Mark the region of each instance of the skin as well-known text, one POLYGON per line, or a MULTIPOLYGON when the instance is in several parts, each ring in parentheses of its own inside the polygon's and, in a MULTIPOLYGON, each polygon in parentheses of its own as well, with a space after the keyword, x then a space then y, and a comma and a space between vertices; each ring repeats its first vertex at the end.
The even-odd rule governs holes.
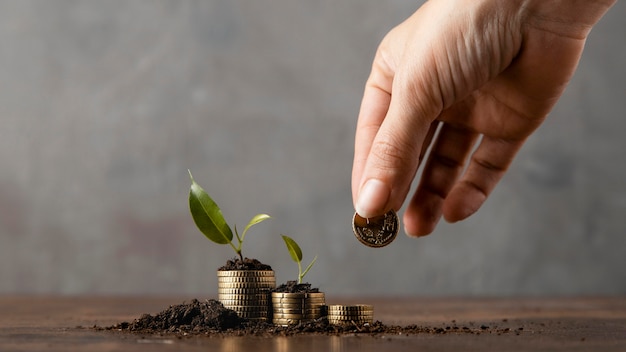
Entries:
POLYGON ((418 186, 406 208, 403 219, 405 231, 410 237, 431 234, 442 215, 449 223, 463 220, 477 211, 503 176, 525 141, 543 122, 565 89, 576 69, 587 37, 592 28, 616 1, 570 0, 429 0, 405 21, 390 31, 378 48, 365 89, 357 123, 352 180, 353 203, 358 214, 366 218, 382 215, 390 209, 399 210, 404 203, 426 150, 430 148, 418 186))

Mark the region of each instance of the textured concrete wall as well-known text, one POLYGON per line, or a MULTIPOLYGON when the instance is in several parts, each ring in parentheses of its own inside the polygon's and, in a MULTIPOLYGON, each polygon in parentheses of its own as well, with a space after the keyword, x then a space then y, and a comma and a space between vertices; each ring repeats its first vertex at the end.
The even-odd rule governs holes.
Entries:
POLYGON ((233 255, 230 249, 212 244, 196 230, 187 210, 188 167, 221 207, 229 222, 242 228, 256 212, 270 213, 273 219, 252 229, 243 252, 274 266, 279 282, 296 277, 297 270, 278 236, 284 232, 299 241, 309 261, 316 253, 321 257, 306 279, 330 294, 508 295, 523 294, 626 294, 626 69, 626 3, 620 1, 593 31, 575 79, 547 122, 527 143, 507 175, 481 211, 465 223, 442 224, 434 234, 418 241, 401 236, 389 247, 373 251, 354 240, 350 226, 352 212, 350 177, 354 127, 362 90, 376 46, 386 32, 418 8, 414 1, 291 1, 8 1, 0 2, 0 293, 171 293, 215 295, 216 287, 215 269, 233 255))

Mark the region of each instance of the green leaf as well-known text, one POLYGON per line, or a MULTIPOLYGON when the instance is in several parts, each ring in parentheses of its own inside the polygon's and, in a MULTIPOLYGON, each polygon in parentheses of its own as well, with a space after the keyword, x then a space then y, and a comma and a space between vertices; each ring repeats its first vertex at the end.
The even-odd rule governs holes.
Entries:
POLYGON ((265 214, 258 214, 252 218, 246 226, 243 231, 241 238, 242 242, 245 236, 246 232, 254 225, 271 218, 269 215, 265 214))
POLYGON ((296 242, 294 240, 287 236, 283 235, 281 235, 286 245, 291 257, 296 263, 300 263, 302 259, 302 252, 300 248, 296 242))
POLYGON ((204 190, 201 186, 196 183, 190 171, 191 184, 189 198, 189 206, 194 221, 199 230, 210 240, 219 244, 227 244, 231 243, 233 236, 232 232, 225 220, 219 207, 204 190))

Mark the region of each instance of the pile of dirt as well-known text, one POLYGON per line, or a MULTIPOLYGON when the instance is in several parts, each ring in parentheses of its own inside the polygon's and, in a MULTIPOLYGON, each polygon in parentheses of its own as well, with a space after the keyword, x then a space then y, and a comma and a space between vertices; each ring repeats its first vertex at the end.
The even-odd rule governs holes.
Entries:
POLYGON ((133 333, 184 336, 244 336, 242 335, 269 337, 278 336, 290 336, 302 334, 334 335, 347 334, 365 334, 375 336, 404 334, 408 335, 421 334, 438 334, 455 333, 480 334, 484 333, 499 334, 512 332, 519 334, 522 328, 515 330, 484 325, 478 326, 458 326, 455 322, 439 327, 431 327, 414 325, 404 326, 388 326, 377 320, 372 324, 351 324, 342 326, 329 324, 327 318, 322 318, 315 320, 285 327, 276 325, 266 322, 251 321, 239 318, 234 311, 226 308, 218 301, 213 299, 202 302, 195 299, 190 302, 172 306, 155 315, 145 314, 132 322, 124 322, 107 327, 93 326, 97 330, 113 330, 133 333))
POLYGON ((272 270, 272 267, 269 265, 261 263, 258 259, 251 259, 246 257, 243 261, 239 258, 234 258, 227 261, 226 264, 218 269, 219 271, 240 270, 272 270))
POLYGON ((280 285, 271 291, 273 292, 290 293, 318 293, 320 289, 316 288, 312 288, 310 283, 302 283, 298 284, 297 281, 288 281, 285 283, 280 285))
POLYGON ((209 300, 202 302, 195 299, 190 302, 172 306, 154 316, 149 314, 145 314, 131 323, 123 322, 109 328, 141 332, 168 332, 191 331, 201 332, 210 330, 223 331, 240 327, 242 323, 242 319, 237 315, 235 311, 225 308, 219 301, 213 300, 209 300))

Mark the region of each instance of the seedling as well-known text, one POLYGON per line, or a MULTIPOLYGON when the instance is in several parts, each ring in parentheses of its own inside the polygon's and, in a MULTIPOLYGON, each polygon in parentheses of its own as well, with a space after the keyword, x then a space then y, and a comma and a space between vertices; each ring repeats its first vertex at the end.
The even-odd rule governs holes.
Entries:
POLYGON ((219 207, 201 186, 195 182, 189 169, 191 184, 189 198, 189 205, 191 214, 198 229, 210 240, 218 244, 229 244, 243 262, 242 247, 246 233, 252 226, 270 218, 268 214, 259 214, 254 216, 245 227, 240 236, 235 225, 234 231, 237 241, 237 246, 233 242, 233 232, 225 220, 219 207))
POLYGON ((297 283, 301 284, 304 277, 308 272, 311 268, 315 262, 318 256, 316 256, 303 272, 301 264, 302 258, 302 252, 298 244, 291 238, 285 235, 281 235, 284 241, 292 259, 298 264, 298 279, 297 283))

